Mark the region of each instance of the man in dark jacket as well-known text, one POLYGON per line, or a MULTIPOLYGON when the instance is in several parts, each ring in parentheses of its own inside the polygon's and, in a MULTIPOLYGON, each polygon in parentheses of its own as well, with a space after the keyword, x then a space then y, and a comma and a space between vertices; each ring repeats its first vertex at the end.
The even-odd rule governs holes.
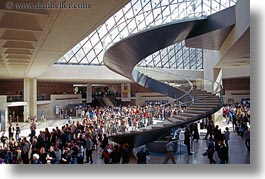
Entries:
POLYGON ((145 149, 143 146, 138 153, 137 151, 136 157, 137 155, 137 164, 146 164, 147 162, 147 156, 151 154, 146 150, 145 149))

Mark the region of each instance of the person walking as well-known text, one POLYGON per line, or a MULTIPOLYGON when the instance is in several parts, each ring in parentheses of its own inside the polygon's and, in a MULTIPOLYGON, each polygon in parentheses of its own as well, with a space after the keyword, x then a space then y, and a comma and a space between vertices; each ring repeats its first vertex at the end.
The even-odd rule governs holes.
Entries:
POLYGON ((216 164, 216 162, 213 158, 214 152, 215 152, 215 148, 214 143, 212 138, 210 136, 208 143, 207 151, 205 152, 207 152, 207 156, 209 160, 210 164, 216 164))
POLYGON ((191 135, 190 131, 188 127, 186 127, 184 134, 184 144, 186 145, 187 149, 188 155, 193 155, 193 153, 191 153, 190 148, 191 148, 191 144, 190 139, 191 135))
POLYGON ((174 144, 170 139, 171 138, 167 138, 166 149, 166 157, 164 161, 164 164, 168 163, 169 159, 171 159, 172 163, 175 164, 176 164, 174 157, 174 147, 175 149, 174 144))
POLYGON ((30 132, 31 130, 30 137, 30 141, 31 143, 34 136, 35 138, 36 132, 36 128, 37 126, 34 118, 33 118, 30 125, 30 132))
POLYGON ((228 163, 228 150, 226 146, 223 142, 224 141, 219 141, 218 144, 217 153, 218 151, 218 156, 220 160, 219 164, 220 162, 220 164, 224 164, 228 163))
POLYGON ((86 162, 84 163, 89 163, 90 161, 90 164, 93 164, 93 159, 92 155, 94 144, 89 134, 87 134, 86 137, 86 162))
POLYGON ((19 136, 21 132, 20 128, 18 124, 16 124, 15 137, 17 142, 19 138, 19 136))
POLYGON ((250 131, 248 127, 246 127, 243 138, 245 143, 245 147, 246 146, 248 151, 250 151, 250 131))
POLYGON ((11 123, 10 124, 10 125, 8 129, 9 142, 10 141, 13 139, 14 132, 15 130, 11 123))
POLYGON ((228 150, 229 148, 228 142, 230 139, 230 132, 228 127, 226 127, 224 132, 224 136, 225 144, 227 148, 228 150))

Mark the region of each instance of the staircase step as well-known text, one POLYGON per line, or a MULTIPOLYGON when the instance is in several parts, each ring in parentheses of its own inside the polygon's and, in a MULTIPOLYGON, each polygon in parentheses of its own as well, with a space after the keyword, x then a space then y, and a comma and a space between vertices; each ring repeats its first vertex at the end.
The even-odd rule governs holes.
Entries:
POLYGON ((168 120, 164 120, 163 123, 164 128, 165 127, 169 126, 173 124, 174 123, 168 120))
POLYGON ((212 94, 212 93, 204 91, 200 91, 194 92, 193 90, 192 94, 197 95, 203 94, 201 95, 206 94, 212 94))
POLYGON ((197 99, 219 99, 214 97, 216 96, 212 95, 194 95, 194 98, 197 99))
POLYGON ((194 103, 206 103, 210 104, 211 103, 216 104, 220 104, 220 100, 218 99, 219 100, 214 99, 210 100, 206 99, 202 99, 202 100, 195 101, 194 103))
POLYGON ((143 128, 140 129, 143 131, 147 131, 152 129, 152 127, 151 126, 147 126, 143 128))
POLYGON ((184 111, 188 113, 201 114, 206 114, 207 112, 208 111, 203 111, 197 110, 187 109, 189 110, 184 111))
POLYGON ((198 107, 192 106, 187 109, 194 110, 207 111, 207 112, 213 110, 213 108, 205 107, 198 107))
POLYGON ((205 99, 210 100, 218 100, 216 99, 220 100, 218 96, 212 95, 214 96, 209 96, 205 95, 207 96, 194 96, 195 99, 200 99, 205 100, 203 99, 207 100, 205 99))
POLYGON ((218 106, 218 104, 213 105, 215 104, 193 104, 192 107, 205 107, 214 108, 218 106))
POLYGON ((179 115, 184 116, 193 117, 197 117, 201 114, 197 114, 184 112, 183 113, 179 113, 179 115))
POLYGON ((170 120, 168 121, 170 121, 175 124, 179 124, 183 123, 183 120, 177 119, 173 117, 168 119, 170 120))
POLYGON ((162 123, 156 123, 158 124, 151 125, 152 129, 163 128, 164 127, 162 123))
POLYGON ((180 115, 175 115, 174 118, 181 120, 183 120, 185 122, 189 120, 189 119, 193 119, 193 117, 184 116, 180 115))
POLYGON ((193 92, 208 92, 205 90, 197 89, 193 89, 193 92))

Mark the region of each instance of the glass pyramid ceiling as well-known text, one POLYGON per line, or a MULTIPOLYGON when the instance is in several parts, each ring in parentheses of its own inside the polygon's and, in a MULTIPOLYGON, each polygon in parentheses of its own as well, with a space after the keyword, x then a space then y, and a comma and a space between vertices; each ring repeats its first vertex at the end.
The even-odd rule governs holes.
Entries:
MULTIPOLYGON (((212 14, 236 4, 236 0, 132 0, 122 8, 94 31, 70 50, 55 63, 58 64, 81 65, 103 65, 103 59, 104 49, 106 49, 116 42, 130 35, 149 28, 174 21, 205 16, 212 14)), ((175 68, 180 69, 203 69, 203 49, 198 49, 185 47, 185 41, 172 45, 153 54, 142 60, 138 65, 145 67, 175 68)))

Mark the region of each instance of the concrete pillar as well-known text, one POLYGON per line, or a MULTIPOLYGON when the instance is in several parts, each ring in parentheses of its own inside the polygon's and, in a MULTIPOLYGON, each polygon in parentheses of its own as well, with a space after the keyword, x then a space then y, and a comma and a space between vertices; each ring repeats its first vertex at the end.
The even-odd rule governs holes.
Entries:
POLYGON ((87 83, 87 88, 86 93, 87 91, 86 96, 86 101, 87 103, 91 103, 92 101, 92 85, 89 83, 87 83))
POLYGON ((8 121, 8 113, 7 100, 7 96, 3 95, 1 96, 0 97, 0 131, 8 131, 8 126, 9 128, 8 121))
POLYGON ((212 80, 215 82, 213 86, 213 91, 217 92, 220 91, 221 91, 222 87, 221 89, 222 83, 222 77, 223 77, 222 73, 222 69, 220 68, 214 68, 213 71, 214 75, 213 76, 214 79, 212 80))
MULTIPOLYGON (((215 68, 217 63, 218 63, 219 57, 218 51, 210 50, 209 50, 205 53, 204 54, 204 80, 205 78, 204 88, 209 92, 215 92, 220 91, 220 87, 219 83, 223 84, 222 83, 222 69, 220 68, 215 68)), ((222 121, 222 108, 214 114, 212 116, 212 120, 216 123, 218 123, 222 121)))
POLYGON ((37 117, 37 82, 36 78, 25 78, 24 81, 24 101, 28 103, 27 104, 24 108, 24 120, 25 122, 28 118, 29 117, 37 117))

